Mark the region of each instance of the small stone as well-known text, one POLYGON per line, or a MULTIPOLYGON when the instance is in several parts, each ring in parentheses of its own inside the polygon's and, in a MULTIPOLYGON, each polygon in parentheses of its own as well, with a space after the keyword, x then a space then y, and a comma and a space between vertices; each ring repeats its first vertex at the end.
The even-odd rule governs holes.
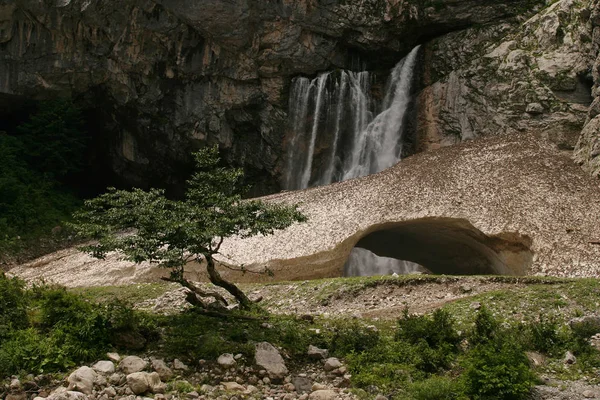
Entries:
MULTIPOLYGON (((7 395, 6 396, 4 400, 27 400, 27 395, 25 392, 22 392, 18 393, 10 393, 7 395)), ((85 397, 82 393, 76 392, 77 393, 85 397)))
POLYGON ((236 361, 234 358, 233 354, 227 353, 220 355, 216 362, 220 365, 220 366, 228 368, 233 366, 236 365, 236 361))
POLYGON ((544 107, 539 103, 529 103, 526 108, 526 113, 533 115, 538 115, 543 113, 544 111, 544 107))
POLYGON ((110 352, 106 354, 107 358, 111 361, 118 364, 121 359, 120 355, 118 353, 112 352, 110 352))
POLYGON ((119 369, 127 375, 145 370, 149 364, 147 362, 139 357, 135 356, 128 356, 123 359, 119 364, 119 369))
POLYGON ((289 392, 295 391, 295 386, 291 383, 286 383, 284 386, 284 391, 285 389, 288 393, 289 392))
POLYGON ((187 370, 190 368, 178 359, 175 359, 173 362, 173 368, 176 370, 187 370))
POLYGON ((388 398, 380 394, 378 394, 375 398, 375 400, 388 400, 388 398))
POLYGON ((581 394, 586 398, 593 398, 597 397, 595 392, 591 390, 586 390, 581 394))
POLYGON ((326 390, 327 388, 327 386, 323 384, 319 383, 314 383, 311 388, 312 391, 326 390))
POLYGON ((563 360, 565 364, 570 365, 575 364, 577 360, 575 356, 572 352, 568 351, 567 351, 563 360))
POLYGON ((127 375, 127 383, 129 387, 134 394, 142 394, 148 392, 150 388, 145 372, 136 372, 131 374, 127 375))
POLYGON ((209 393, 214 391, 214 386, 209 385, 205 384, 204 384, 200 387, 200 391, 203 393, 209 393))
POLYGON ((308 350, 307 354, 310 359, 318 360, 321 359, 325 359, 327 358, 329 353, 327 349, 321 349, 315 346, 311 345, 310 344, 308 350))
POLYGON ((152 359, 151 362, 151 366, 153 370, 157 372, 159 376, 162 381, 168 381, 172 378, 174 374, 172 370, 168 367, 164 361, 160 359, 152 359))
POLYGON ((318 390, 313 392, 309 395, 309 399, 314 400, 333 400, 338 399, 338 393, 333 390, 318 390))
POLYGON ((270 377, 264 377, 262 380, 264 384, 269 385, 271 382, 272 381, 268 378, 270 377))
POLYGON ((470 304, 470 308, 474 310, 478 310, 481 309, 482 306, 481 303, 477 302, 474 302, 470 304))
POLYGON ((225 388, 225 389, 229 391, 234 391, 243 392, 247 389, 243 386, 241 385, 236 382, 221 382, 221 383, 225 388))
POLYGON ((111 375, 108 380, 111 385, 119 386, 125 383, 126 379, 126 375, 119 373, 115 373, 111 375))
POLYGON ((111 397, 116 397, 117 394, 115 388, 111 386, 110 386, 105 389, 104 389, 103 393, 107 395, 108 397, 113 398, 111 397))
POLYGON ((199 397, 200 396, 198 392, 194 391, 187 393, 186 396, 189 399, 195 399, 199 397))
POLYGON ((17 392, 21 391, 21 383, 19 379, 15 378, 16 379, 12 379, 9 385, 9 390, 12 392, 17 392))
POLYGON ((541 366, 545 364, 546 361, 544 356, 542 354, 535 352, 526 352, 526 355, 529 360, 531 365, 535 367, 541 366))
POLYGON ((281 382, 289 372, 282 357, 277 349, 267 342, 256 343, 255 350, 255 363, 266 370, 270 379, 276 382, 281 382))
POLYGON ((295 390, 299 393, 306 393, 311 391, 312 389, 312 383, 308 378, 300 376, 296 376, 292 378, 292 383, 295 387, 295 390))
POLYGON ((115 372, 115 366, 113 362, 111 361, 98 361, 97 363, 92 366, 92 367, 95 371, 104 375, 108 375, 111 374, 115 372))
POLYGON ((243 393, 248 394, 250 394, 258 392, 258 388, 252 385, 248 385, 245 392, 243 393))
POLYGON ((341 367, 343 365, 342 364, 337 358, 331 357, 326 360, 324 366, 325 371, 331 371, 341 367))
POLYGON ((78 391, 88 395, 92 393, 94 383, 98 374, 90 367, 85 366, 79 368, 69 375, 68 379, 69 385, 67 389, 69 391, 78 391))

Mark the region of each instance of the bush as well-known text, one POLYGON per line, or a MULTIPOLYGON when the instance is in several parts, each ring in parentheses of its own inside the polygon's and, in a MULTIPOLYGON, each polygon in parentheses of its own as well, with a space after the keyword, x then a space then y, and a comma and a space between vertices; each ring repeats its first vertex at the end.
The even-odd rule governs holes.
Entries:
POLYGON ((529 362, 522 348, 514 338, 514 334, 506 329, 501 328, 500 324, 486 308, 482 308, 476 317, 474 330, 471 334, 470 341, 473 346, 467 354, 462 363, 464 370, 462 377, 466 394, 475 399, 483 399, 490 398, 502 400, 512 399, 516 400, 526 398, 535 382, 535 378, 529 367, 529 362))
POLYGON ((4 273, 0 272, 0 345, 2 345, 3 341, 11 331, 27 328, 27 319, 26 302, 24 284, 21 280, 14 278, 8 278, 4 273))
POLYGON ((83 125, 81 111, 69 100, 59 99, 40 103, 37 111, 30 116, 29 120, 23 123, 11 135, 0 131, 0 211, 0 253, 11 254, 21 251, 28 240, 49 234, 52 228, 69 219, 71 214, 79 205, 80 201, 64 184, 81 171, 85 157, 85 151, 88 140, 82 129, 83 125))
POLYGON ((39 373, 65 370, 80 363, 95 360, 112 348, 112 340, 121 332, 126 331, 137 335, 156 336, 156 331, 150 323, 144 319, 142 314, 133 312, 129 307, 119 303, 103 304, 90 303, 64 289, 42 285, 26 290, 20 280, 0 274, 0 340, 0 376, 14 374, 22 370, 28 373, 39 373))
POLYGON ((377 387, 381 391, 389 391, 399 387, 405 386, 415 377, 419 377, 420 373, 415 369, 414 365, 418 363, 420 359, 419 355, 414 347, 407 342, 399 341, 395 341, 388 338, 382 338, 376 346, 360 353, 352 353, 345 355, 349 370, 353 377, 352 380, 355 386, 361 388, 377 387))
POLYGON ((419 369, 425 372, 432 373, 436 372, 444 368, 448 368, 458 353, 458 345, 461 339, 454 326, 454 322, 449 312, 439 309, 434 312, 432 316, 425 316, 409 315, 406 309, 403 316, 398 322, 398 330, 396 334, 396 340, 403 340, 417 347, 417 352, 420 356, 416 366, 419 369))
POLYGON ((417 400, 456 400, 465 398, 462 392, 462 388, 457 381, 446 377, 434 376, 426 380, 412 384, 409 388, 408 391, 412 399, 417 400))
POLYGON ((378 345, 380 337, 379 332, 369 328, 362 323, 355 321, 348 322, 338 321, 333 334, 330 340, 329 350, 335 355, 342 357, 347 354, 352 353, 360 353, 371 349, 378 345))
POLYGON ((558 356, 564 352, 567 339, 559 330, 559 325, 555 318, 540 315, 537 321, 531 322, 527 324, 524 330, 525 346, 529 349, 553 356, 558 356))

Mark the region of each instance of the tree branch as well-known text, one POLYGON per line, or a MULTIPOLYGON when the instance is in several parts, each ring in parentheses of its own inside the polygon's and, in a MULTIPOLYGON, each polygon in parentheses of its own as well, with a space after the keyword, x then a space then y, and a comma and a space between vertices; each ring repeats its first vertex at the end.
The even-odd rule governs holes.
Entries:
MULTIPOLYGON (((162 280, 178 283, 186 288, 196 295, 203 297, 211 297, 227 306, 229 304, 223 296, 216 292, 204 291, 193 284, 184 278, 180 279, 175 279, 164 277, 163 276, 162 280)), ((196 305, 192 301, 191 304, 196 305)))

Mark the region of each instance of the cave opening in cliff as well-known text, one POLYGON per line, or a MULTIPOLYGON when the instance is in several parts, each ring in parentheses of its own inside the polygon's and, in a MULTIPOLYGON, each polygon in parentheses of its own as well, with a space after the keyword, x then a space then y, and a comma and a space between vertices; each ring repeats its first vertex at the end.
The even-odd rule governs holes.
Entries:
POLYGON ((488 236, 476 228, 468 220, 451 218, 425 218, 405 222, 384 224, 373 228, 357 242, 344 268, 344 276, 384 275, 392 273, 425 273, 455 275, 525 275, 532 265, 533 255, 531 248, 531 239, 514 232, 508 232, 492 236, 488 236))

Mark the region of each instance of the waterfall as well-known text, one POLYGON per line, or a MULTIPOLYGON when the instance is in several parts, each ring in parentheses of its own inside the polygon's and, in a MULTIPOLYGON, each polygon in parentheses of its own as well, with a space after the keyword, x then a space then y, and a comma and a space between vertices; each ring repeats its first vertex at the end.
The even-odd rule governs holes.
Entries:
MULTIPOLYGON (((385 86, 383 99, 379 101, 373 99, 372 93, 374 78, 369 72, 336 71, 324 73, 311 80, 304 77, 294 78, 291 88, 289 108, 289 121, 293 139, 288 143, 287 163, 284 184, 286 190, 294 190, 336 182, 379 172, 397 163, 402 157, 403 132, 406 114, 410 101, 413 79, 419 48, 417 47, 394 67, 385 86)), ((360 275, 394 272, 401 273, 418 270, 420 265, 398 260, 380 258, 364 249, 354 248, 345 268, 347 274, 360 275)))
POLYGON ((288 159, 284 185, 286 190, 294 190, 341 181, 382 171, 400 161, 402 153, 402 134, 406 113, 408 108, 419 47, 417 47, 392 70, 385 88, 383 101, 379 104, 371 97, 372 75, 368 72, 336 71, 321 74, 313 80, 303 77, 296 78, 292 83, 289 107, 289 118, 292 140, 288 146, 288 159))

